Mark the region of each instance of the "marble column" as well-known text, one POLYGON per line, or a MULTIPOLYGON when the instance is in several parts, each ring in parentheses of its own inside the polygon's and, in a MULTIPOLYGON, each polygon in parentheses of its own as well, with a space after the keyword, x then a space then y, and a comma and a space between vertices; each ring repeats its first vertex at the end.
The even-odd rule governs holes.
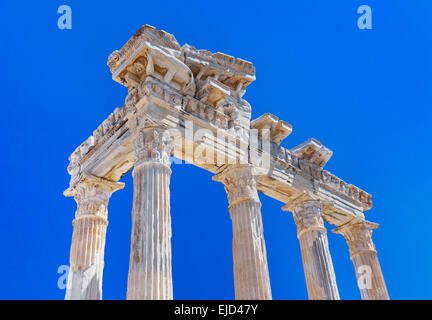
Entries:
POLYGON ((252 171, 253 167, 249 165, 233 165, 212 179, 224 183, 229 202, 229 210, 232 221, 233 235, 233 241, 232 246, 233 250, 235 297, 238 300, 272 300, 269 276, 266 251, 261 213, 261 205, 257 191, 257 180, 252 171))
POLYGON ((168 300, 173 299, 171 259, 171 234, 170 195, 169 186, 171 171, 169 158, 173 148, 172 140, 166 131, 158 127, 149 127, 141 130, 135 142, 135 155, 136 159, 133 174, 134 186, 130 262, 128 280, 127 299, 134 300, 168 300))
POLYGON ((372 230, 378 228, 378 224, 356 219, 332 231, 336 233, 342 234, 345 238, 349 247, 350 257, 353 263, 361 296, 363 300, 389 300, 389 296, 378 259, 376 250, 372 238, 372 230))
POLYGON ((327 233, 322 216, 322 208, 319 201, 311 200, 305 200, 303 201, 298 201, 283 208, 283 210, 292 211, 297 228, 297 234, 300 244, 308 295, 310 300, 340 300, 339 296, 334 269, 329 249, 327 233))
POLYGON ((104 263, 104 254, 106 231, 108 223, 107 216, 107 207, 110 196, 115 191, 123 188, 125 184, 111 181, 84 173, 75 185, 64 192, 65 196, 74 196, 77 203, 77 209, 73 223, 73 232, 70 256, 70 269, 68 277, 65 300, 98 300, 102 299, 102 279, 104 263))

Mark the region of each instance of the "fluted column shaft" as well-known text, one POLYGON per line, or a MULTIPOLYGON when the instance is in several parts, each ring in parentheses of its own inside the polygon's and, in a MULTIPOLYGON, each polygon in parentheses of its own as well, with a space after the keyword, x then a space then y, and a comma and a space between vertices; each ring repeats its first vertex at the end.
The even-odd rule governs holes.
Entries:
POLYGON ((65 191, 65 195, 74 197, 77 203, 77 209, 73 223, 74 226, 71 247, 70 258, 70 268, 65 299, 68 300, 98 300, 102 299, 102 281, 104 262, 104 254, 106 231, 108 223, 107 216, 107 207, 110 196, 115 191, 124 187, 124 184, 110 181, 87 174, 83 174, 80 180, 71 188, 65 191))
POLYGON ((350 257, 353 263, 357 280, 361 295, 363 300, 389 300, 389 296, 382 272, 378 259, 377 254, 372 238, 372 230, 378 228, 378 224, 362 220, 356 220, 334 230, 335 233, 342 234, 345 238, 349 247, 350 257))
POLYGON ((142 130, 135 142, 136 163, 133 171, 134 187, 130 263, 128 280, 127 299, 136 300, 168 300, 173 298, 171 259, 171 228, 169 183, 171 174, 169 157, 172 150, 172 141, 165 131, 153 127, 142 130))
POLYGON ((300 244, 309 300, 340 300, 339 296, 334 269, 329 249, 327 234, 322 217, 322 208, 319 201, 309 200, 297 203, 292 206, 293 215, 297 226, 297 233, 300 244))
POLYGON ((266 251, 261 213, 261 204, 258 196, 256 176, 253 175, 251 166, 247 165, 235 166, 225 170, 222 174, 215 177, 215 180, 223 182, 229 199, 229 210, 232 221, 233 235, 233 250, 235 297, 238 300, 268 300, 272 299, 269 276, 266 251))

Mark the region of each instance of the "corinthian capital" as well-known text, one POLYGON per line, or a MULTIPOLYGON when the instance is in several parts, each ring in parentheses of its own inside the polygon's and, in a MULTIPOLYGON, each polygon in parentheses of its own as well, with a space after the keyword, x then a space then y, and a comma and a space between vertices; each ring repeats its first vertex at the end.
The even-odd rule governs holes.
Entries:
POLYGON ((87 215, 93 215, 106 218, 106 208, 112 193, 116 191, 124 188, 124 183, 121 183, 112 181, 83 172, 77 182, 64 192, 64 195, 68 197, 73 196, 77 203, 78 208, 76 213, 76 217, 87 215))
POLYGON ((138 136, 135 140, 135 153, 136 161, 135 166, 142 164, 146 162, 157 162, 169 167, 170 163, 169 158, 173 150, 173 142, 171 137, 168 131, 162 128, 153 126, 147 128, 141 129, 138 136))
POLYGON ((251 200, 259 202, 259 199, 257 191, 257 177, 252 170, 254 170, 253 166, 247 164, 245 165, 233 165, 224 170, 223 172, 213 177, 213 180, 218 181, 224 183, 230 205, 231 206, 241 201, 246 200, 251 200))
POLYGON ((286 211, 288 210, 292 211, 295 222, 297 226, 297 232, 299 237, 305 232, 312 230, 317 230, 326 231, 323 220, 322 215, 322 207, 320 201, 308 198, 303 196, 298 199, 282 208, 282 209, 286 211))
POLYGON ((376 252, 374 244, 372 238, 372 230, 378 228, 379 224, 378 224, 363 220, 356 219, 344 225, 333 230, 334 233, 342 234, 345 238, 349 247, 350 254, 351 258, 357 254, 364 252, 376 252))

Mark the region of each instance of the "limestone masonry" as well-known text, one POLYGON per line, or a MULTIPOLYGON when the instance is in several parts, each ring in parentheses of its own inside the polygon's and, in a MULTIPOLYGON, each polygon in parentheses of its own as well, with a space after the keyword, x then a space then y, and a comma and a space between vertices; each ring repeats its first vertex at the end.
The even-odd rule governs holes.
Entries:
POLYGON ((127 293, 127 299, 173 299, 171 260, 170 169, 171 156, 186 161, 213 173, 215 181, 223 183, 227 194, 233 230, 234 287, 236 299, 272 299, 261 213, 260 192, 284 203, 282 210, 292 212, 300 244, 309 299, 339 299, 336 278, 329 249, 325 221, 337 227, 334 231, 346 238, 363 299, 389 299, 386 287, 371 234, 379 225, 365 220, 364 213, 372 207, 371 195, 323 169, 332 155, 331 151, 315 139, 311 139, 292 149, 283 148, 279 145, 292 131, 292 126, 269 113, 251 121, 251 106, 243 97, 247 87, 255 78, 255 68, 250 62, 221 53, 213 53, 186 45, 180 46, 173 35, 147 25, 140 28, 122 48, 109 56, 108 63, 113 79, 126 87, 128 91, 124 106, 117 108, 70 156, 68 170, 71 176, 70 186, 63 194, 73 196, 77 204, 70 255, 70 266, 66 299, 102 299, 102 281, 106 230, 108 223, 108 202, 112 193, 123 188, 124 184, 117 181, 133 168, 134 187, 130 262, 127 293))

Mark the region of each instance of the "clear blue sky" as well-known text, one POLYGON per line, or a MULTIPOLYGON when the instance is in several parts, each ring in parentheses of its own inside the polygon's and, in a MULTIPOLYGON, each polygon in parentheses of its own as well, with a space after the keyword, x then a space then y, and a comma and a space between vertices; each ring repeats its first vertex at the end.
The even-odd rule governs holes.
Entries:
MULTIPOLYGON (((227 1, 112 1, 22 1, 0 0, 0 57, 2 64, 0 82, 1 121, 3 148, 0 163, 2 170, 0 237, 0 299, 64 299, 64 291, 57 288, 57 267, 68 263, 74 213, 76 208, 74 200, 61 195, 69 184, 68 156, 115 108, 123 105, 126 89, 112 80, 106 61, 109 54, 123 45, 141 25, 149 24, 174 34, 180 44, 186 43, 215 52, 219 51, 251 61, 255 65, 257 78, 244 97, 252 104, 252 118, 269 111, 293 125, 293 133, 282 144, 289 149, 313 136, 335 152, 326 168, 345 180, 373 194, 374 207, 366 214, 367 219, 382 224, 373 235, 390 296, 394 299, 432 299, 431 201, 432 179, 430 166, 431 148, 432 3, 428 0, 406 1, 302 0, 277 2, 227 1), (362 4, 371 5, 373 14, 373 30, 357 29, 357 8, 362 4), (57 8, 62 4, 71 5, 73 12, 72 30, 59 30, 57 8)), ((190 165, 172 165, 171 197, 174 299, 234 299, 231 244, 232 235, 226 195, 222 185, 211 180, 211 174, 190 165)), ((280 210, 283 204, 260 194, 273 299, 306 299, 307 295, 298 241, 292 216, 280 210)), ((103 290, 104 299, 125 299, 129 259, 133 181, 129 173, 122 179, 127 188, 114 194, 110 201, 103 290)), ((341 299, 360 299, 360 297, 344 237, 329 232, 329 241, 341 299)))

